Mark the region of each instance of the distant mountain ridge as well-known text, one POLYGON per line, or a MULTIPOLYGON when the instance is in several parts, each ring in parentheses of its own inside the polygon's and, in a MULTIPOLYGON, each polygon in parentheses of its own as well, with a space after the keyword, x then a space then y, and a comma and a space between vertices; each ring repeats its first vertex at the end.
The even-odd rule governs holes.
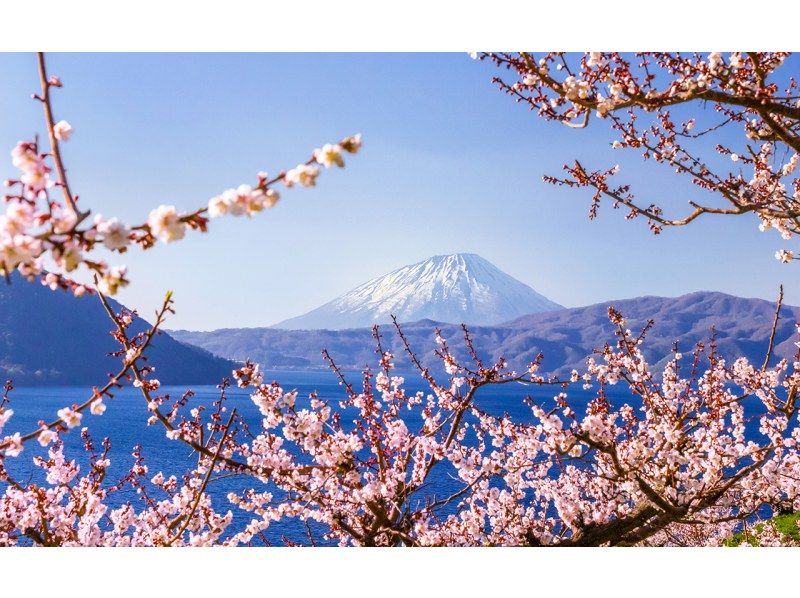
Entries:
MULTIPOLYGON (((109 373, 120 370, 121 361, 107 354, 119 349, 119 345, 109 334, 112 324, 97 298, 89 296, 77 298, 61 291, 52 291, 37 282, 31 284, 15 274, 10 285, 0 280, 0 384, 9 378, 17 385, 102 385, 107 381, 109 373)), ((153 376, 165 384, 215 384, 228 375, 236 365, 227 359, 215 356, 203 349, 178 342, 165 332, 155 337, 147 354, 156 370, 153 376)), ((136 318, 130 329, 133 335, 151 326, 141 318, 136 318)), ((110 299, 111 306, 118 311, 121 305, 110 299)))
MULTIPOLYGON (((589 306, 526 315, 495 326, 470 326, 476 348, 483 359, 492 360, 503 356, 513 368, 522 369, 540 352, 544 353, 542 371, 564 375, 575 369, 582 370, 587 356, 607 342, 614 343, 614 329, 607 317, 608 307, 612 305, 622 312, 632 330, 643 327, 648 319, 653 319, 655 324, 643 346, 644 354, 655 367, 662 367, 676 340, 683 352, 690 352, 698 342, 707 342, 714 326, 718 353, 729 359, 743 355, 760 364, 765 354, 774 314, 774 305, 766 300, 742 298, 715 292, 697 292, 673 298, 645 297, 605 302, 589 306)), ((324 368, 320 348, 326 347, 339 365, 348 368, 360 368, 375 361, 374 346, 369 328, 345 330, 285 330, 270 328, 226 329, 209 332, 171 331, 176 339, 205 348, 215 354, 238 360, 249 357, 269 368, 324 368)), ((433 331, 438 325, 459 357, 466 360, 460 326, 426 320, 402 325, 404 332, 424 363, 435 366, 433 331)), ((800 307, 784 306, 776 334, 775 357, 791 357, 795 351, 795 324, 800 318, 800 307)), ((394 352, 399 366, 407 365, 399 339, 390 326, 381 326, 384 347, 394 352)))
POLYGON ((508 275, 480 256, 469 252, 432 257, 417 263, 399 268, 385 275, 372 279, 322 306, 305 314, 276 324, 274 328, 302 330, 325 329, 337 330, 371 326, 375 323, 388 323, 392 314, 402 323, 428 319, 442 322, 487 325, 497 324, 525 314, 563 309, 560 305, 539 294, 530 287, 508 275))

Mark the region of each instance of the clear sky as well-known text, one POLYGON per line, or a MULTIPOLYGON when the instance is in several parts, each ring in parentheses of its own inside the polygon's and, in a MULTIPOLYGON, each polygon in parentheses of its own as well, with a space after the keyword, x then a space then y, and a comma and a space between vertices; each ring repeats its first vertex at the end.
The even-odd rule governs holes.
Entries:
MULTIPOLYGON (((250 220, 229 218, 213 222, 209 234, 189 233, 186 240, 145 252, 133 251, 114 260, 128 265, 133 283, 118 298, 148 317, 168 288, 174 290, 178 311, 167 327, 198 329, 269 325, 310 310, 374 276, 438 253, 476 252, 553 300, 570 307, 641 295, 673 296, 698 290, 716 290, 749 297, 773 299, 783 281, 789 303, 800 304, 797 267, 778 264, 772 253, 787 245, 774 233, 759 233, 754 218, 710 218, 654 237, 642 221, 626 222, 622 213, 605 208, 595 222, 587 221, 589 194, 547 186, 540 178, 577 157, 588 165, 622 164, 622 177, 673 215, 682 214, 697 192, 662 170, 646 167, 638 157, 610 152, 608 128, 596 121, 586 130, 576 131, 540 120, 492 86, 493 67, 462 54, 194 54, 52 55, 48 57, 50 71, 62 77, 66 86, 55 94, 56 119, 66 118, 77 131, 64 150, 73 189, 91 209, 133 223, 142 222, 151 208, 163 202, 192 210, 226 188, 253 181, 258 170, 274 173, 306 159, 314 147, 360 131, 365 147, 341 170, 323 172, 316 189, 284 191, 278 207, 250 220)), ((0 54, 0 146, 10 149, 16 141, 43 131, 40 105, 28 98, 38 85, 34 56, 0 54)), ((1 177, 15 174, 8 158, 0 163, 1 177)))

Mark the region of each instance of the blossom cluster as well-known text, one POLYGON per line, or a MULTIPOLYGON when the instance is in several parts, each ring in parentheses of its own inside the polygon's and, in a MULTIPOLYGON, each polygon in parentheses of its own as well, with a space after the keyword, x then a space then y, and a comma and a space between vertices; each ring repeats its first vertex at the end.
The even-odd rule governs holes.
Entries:
POLYGON ((115 484, 104 484, 111 463, 107 456, 110 445, 106 440, 102 454, 96 454, 84 427, 88 450, 92 455, 86 473, 76 461, 66 458, 62 442, 57 442, 48 450, 47 457, 34 457, 34 463, 42 471, 47 485, 46 489, 32 484, 26 487, 16 483, 9 485, 0 501, 0 546, 18 545, 23 539, 42 546, 205 546, 216 544, 232 520, 232 512, 216 513, 211 506, 208 496, 197 492, 209 466, 208 462, 202 463, 179 482, 174 476, 167 478, 160 472, 147 481, 148 467, 142 461, 140 447, 134 449, 135 464, 124 478, 115 484), (126 487, 133 487, 143 498, 144 507, 138 510, 129 503, 110 507, 110 499, 126 487))

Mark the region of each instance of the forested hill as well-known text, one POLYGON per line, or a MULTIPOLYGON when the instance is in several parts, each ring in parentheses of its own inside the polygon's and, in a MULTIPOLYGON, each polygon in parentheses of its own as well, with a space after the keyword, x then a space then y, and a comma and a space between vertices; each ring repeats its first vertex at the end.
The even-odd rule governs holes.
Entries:
MULTIPOLYGON (((120 370, 120 360, 107 355, 120 347, 109 334, 113 325, 96 296, 75 297, 62 291, 52 291, 37 282, 31 283, 14 274, 10 284, 0 280, 0 382, 10 379, 17 385, 101 385, 107 382, 108 374, 120 370)), ((215 356, 203 349, 178 342, 165 332, 156 337, 148 354, 156 370, 154 376, 164 384, 216 384, 236 366, 230 360, 215 356)), ((131 328, 133 334, 150 327, 144 319, 137 318, 131 328)), ((112 301, 116 311, 120 304, 112 301)))

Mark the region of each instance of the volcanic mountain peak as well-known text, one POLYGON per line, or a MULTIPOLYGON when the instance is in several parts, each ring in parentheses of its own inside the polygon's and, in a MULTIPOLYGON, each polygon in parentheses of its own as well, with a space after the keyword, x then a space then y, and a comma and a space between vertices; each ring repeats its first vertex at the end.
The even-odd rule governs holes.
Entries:
POLYGON ((274 327, 288 329, 340 329, 369 326, 375 323, 387 323, 394 314, 402 323, 426 319, 442 322, 490 325, 510 320, 525 314, 562 309, 559 305, 542 296, 527 285, 503 272, 485 259, 471 252, 435 256, 414 264, 399 268, 385 275, 372 279, 328 303, 306 314, 279 323, 274 327))

